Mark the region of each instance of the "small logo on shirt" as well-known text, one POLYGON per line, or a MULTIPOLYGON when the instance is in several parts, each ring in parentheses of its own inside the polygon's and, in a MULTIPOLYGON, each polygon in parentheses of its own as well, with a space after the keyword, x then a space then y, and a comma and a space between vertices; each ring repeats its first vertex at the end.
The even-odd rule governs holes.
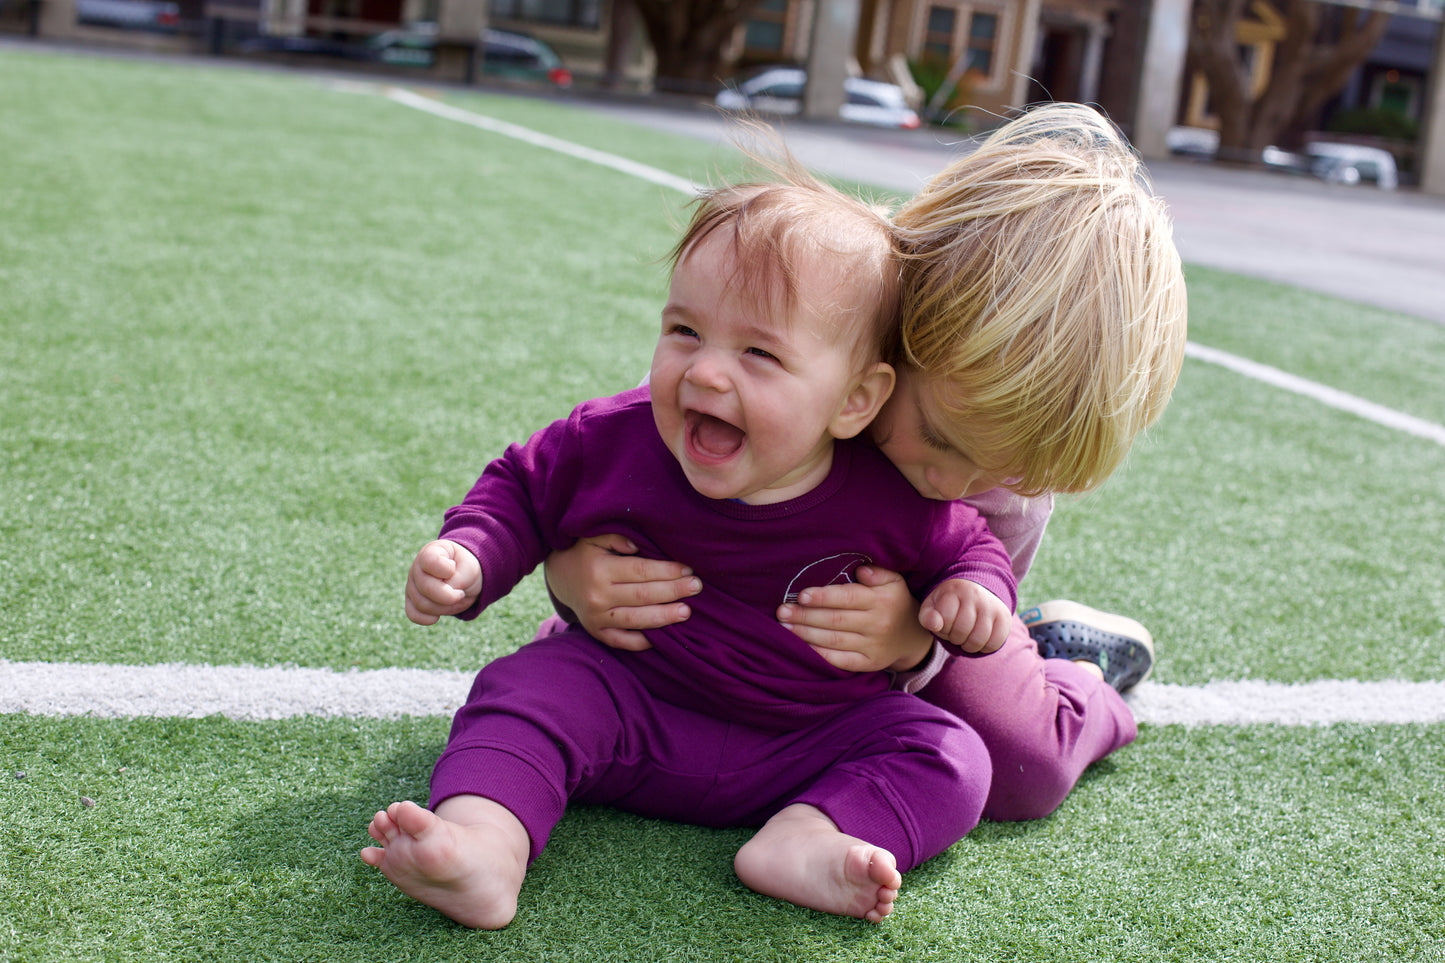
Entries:
POLYGON ((855 581, 853 575, 860 565, 871 564, 872 559, 864 554, 856 553, 842 553, 821 559, 810 564, 793 577, 785 593, 784 604, 797 603, 799 592, 810 587, 819 587, 837 584, 847 584, 855 581))

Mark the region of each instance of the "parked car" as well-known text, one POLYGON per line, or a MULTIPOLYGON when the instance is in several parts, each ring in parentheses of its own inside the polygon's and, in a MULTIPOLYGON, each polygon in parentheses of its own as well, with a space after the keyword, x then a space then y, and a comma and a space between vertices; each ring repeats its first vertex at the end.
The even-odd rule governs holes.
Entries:
MULTIPOLYGON (((243 53, 313 54, 342 59, 380 62, 398 66, 429 67, 434 63, 437 40, 436 23, 421 22, 378 34, 362 42, 311 36, 260 35, 243 41, 238 48, 243 53)), ((487 29, 482 38, 480 72, 485 75, 510 79, 545 82, 564 88, 572 85, 573 77, 560 58, 547 44, 526 34, 498 29, 487 29)), ((135 2, 131 0, 110 0, 114 2, 135 2)))
MULTIPOLYGON (((1346 143, 1327 141, 1312 141, 1299 153, 1268 146, 1261 153, 1261 161, 1266 167, 1291 173, 1312 175, 1331 183, 1353 185, 1369 182, 1382 189, 1393 190, 1398 186, 1398 169, 1393 155, 1383 149, 1346 143)), ((1168 133, 1166 142, 1172 153, 1206 159, 1212 159, 1218 151, 1219 136, 1217 131, 1200 128, 1176 127, 1168 133)))
MULTIPOLYGON (((489 28, 483 34, 481 71, 484 75, 527 81, 544 81, 561 88, 571 87, 573 76, 558 54, 542 40, 520 32, 489 28)), ((376 58, 386 63, 404 66, 430 66, 434 60, 437 31, 436 23, 418 23, 405 28, 384 32, 368 41, 368 48, 376 58)))
POLYGON ((527 34, 499 29, 486 29, 484 36, 482 73, 507 78, 534 81, 544 80, 560 88, 571 87, 573 76, 560 57, 548 44, 527 34))
POLYGON ((1394 156, 1384 149, 1351 144, 1319 141, 1308 144, 1305 152, 1309 160, 1311 172, 1331 183, 1354 184, 1372 182, 1382 189, 1395 189, 1398 185, 1398 172, 1394 156))
POLYGON ((76 0, 75 9, 77 23, 162 32, 175 32, 179 24, 179 4, 168 0, 76 0))
MULTIPOLYGON (((760 113, 795 115, 801 112, 803 90, 807 81, 807 74, 802 68, 774 67, 764 70, 741 82, 728 85, 716 95, 715 102, 718 107, 730 110, 746 110, 760 113)), ((903 90, 896 85, 862 78, 849 77, 844 80, 846 99, 838 115, 845 121, 888 127, 912 129, 922 126, 919 115, 909 106, 903 90)))
POLYGON ((237 48, 241 53, 252 54, 276 53, 325 56, 339 59, 367 61, 375 59, 373 54, 362 44, 342 39, 304 35, 276 35, 262 34, 246 38, 239 43, 237 48))

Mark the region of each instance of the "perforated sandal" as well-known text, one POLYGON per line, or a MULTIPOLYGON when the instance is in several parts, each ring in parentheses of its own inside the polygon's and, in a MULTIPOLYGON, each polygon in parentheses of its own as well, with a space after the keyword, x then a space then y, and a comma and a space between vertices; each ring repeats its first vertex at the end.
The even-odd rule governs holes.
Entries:
POLYGON ((1152 637, 1142 624, 1126 617, 1104 612, 1070 601, 1059 600, 1045 603, 1021 613, 1021 618, 1044 658, 1058 658, 1089 661, 1099 666, 1107 683, 1122 694, 1148 678, 1154 663, 1154 647, 1152 637))

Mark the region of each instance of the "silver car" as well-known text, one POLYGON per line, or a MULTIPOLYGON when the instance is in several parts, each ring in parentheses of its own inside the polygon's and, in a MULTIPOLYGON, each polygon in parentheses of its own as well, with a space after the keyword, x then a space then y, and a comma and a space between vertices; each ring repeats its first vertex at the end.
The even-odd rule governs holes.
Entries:
MULTIPOLYGON (((803 90, 808 76, 802 68, 775 67, 766 69, 735 85, 730 84, 716 95, 715 102, 718 107, 730 110, 744 110, 764 114, 795 115, 801 112, 803 90)), ((921 127, 920 117, 908 104, 902 89, 896 85, 867 79, 850 77, 844 80, 846 99, 839 113, 840 118, 847 121, 878 126, 911 129, 921 127)))

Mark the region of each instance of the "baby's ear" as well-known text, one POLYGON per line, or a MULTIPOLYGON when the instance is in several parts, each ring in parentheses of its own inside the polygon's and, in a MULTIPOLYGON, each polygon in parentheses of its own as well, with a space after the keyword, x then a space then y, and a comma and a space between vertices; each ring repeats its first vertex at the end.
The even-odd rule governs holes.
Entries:
POLYGON ((830 433, 835 439, 851 438, 863 431, 875 418, 892 393, 896 383, 896 375, 892 365, 878 361, 859 376, 829 427, 830 433))

